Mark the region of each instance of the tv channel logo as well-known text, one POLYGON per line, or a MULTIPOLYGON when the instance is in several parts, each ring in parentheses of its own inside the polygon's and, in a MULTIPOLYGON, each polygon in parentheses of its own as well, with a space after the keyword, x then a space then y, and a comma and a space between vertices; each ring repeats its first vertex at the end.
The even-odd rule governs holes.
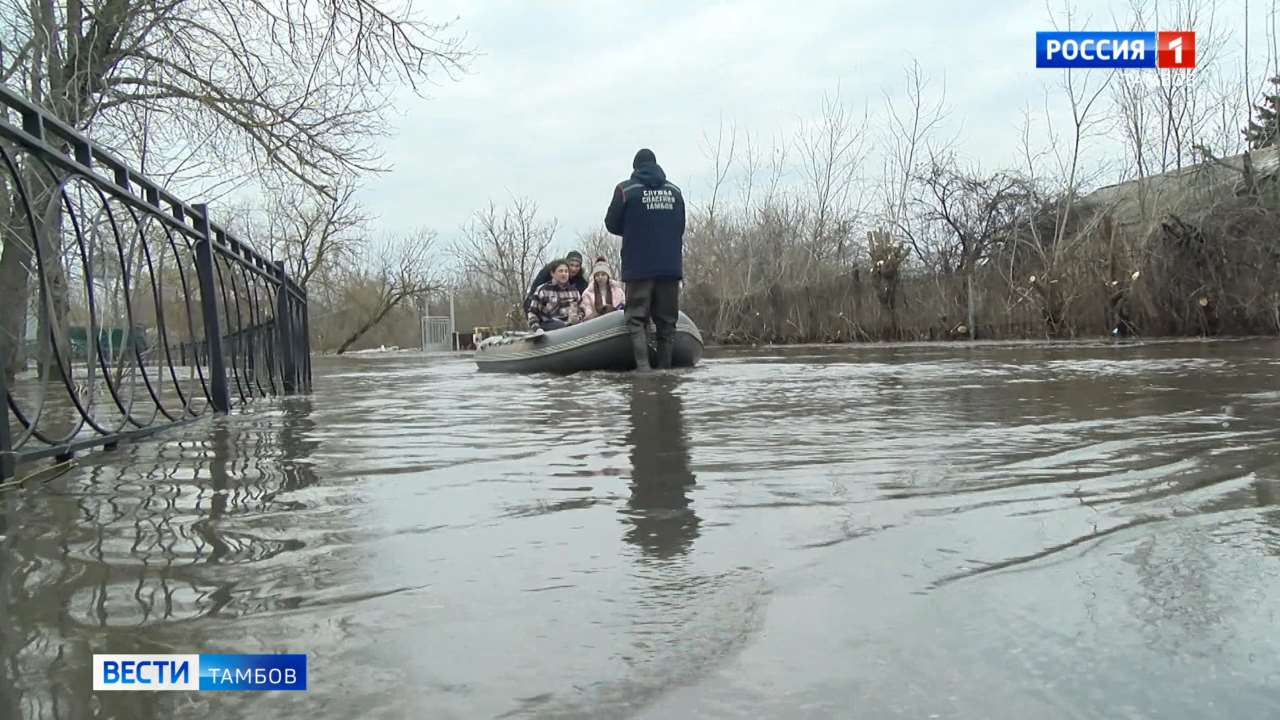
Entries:
POLYGON ((1131 69, 1139 68, 1192 69, 1196 65, 1195 31, 1130 32, 1110 31, 1043 31, 1036 33, 1036 68, 1131 69))
POLYGON ((236 691, 307 690, 306 654, 95 654, 93 661, 93 691, 236 691))

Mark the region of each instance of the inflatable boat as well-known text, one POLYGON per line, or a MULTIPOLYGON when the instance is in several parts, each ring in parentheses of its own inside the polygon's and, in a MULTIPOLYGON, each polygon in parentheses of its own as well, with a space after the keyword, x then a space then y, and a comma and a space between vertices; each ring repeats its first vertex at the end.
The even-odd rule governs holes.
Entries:
MULTIPOLYGON (((486 339, 477 346, 474 356, 479 371, 527 373, 569 373, 593 370, 634 370, 635 363, 624 313, 614 312, 565 328, 540 333, 511 333, 486 339)), ((693 367, 700 361, 703 350, 703 341, 699 328, 683 313, 679 313, 672 357, 672 367, 693 367)), ((651 327, 650 363, 654 362, 653 332, 651 327)))

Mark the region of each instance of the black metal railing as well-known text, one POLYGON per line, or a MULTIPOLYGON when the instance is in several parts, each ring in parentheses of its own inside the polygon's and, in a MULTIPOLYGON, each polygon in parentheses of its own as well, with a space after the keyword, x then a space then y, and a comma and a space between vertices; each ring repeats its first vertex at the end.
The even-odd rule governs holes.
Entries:
POLYGON ((0 426, 0 478, 12 478, 19 463, 46 457, 65 459, 84 447, 108 446, 216 412, 224 413, 257 397, 311 389, 306 292, 286 274, 283 264, 269 260, 210 220, 208 206, 183 202, 41 108, 0 85, 0 393, 7 407, 7 422, 0 426))

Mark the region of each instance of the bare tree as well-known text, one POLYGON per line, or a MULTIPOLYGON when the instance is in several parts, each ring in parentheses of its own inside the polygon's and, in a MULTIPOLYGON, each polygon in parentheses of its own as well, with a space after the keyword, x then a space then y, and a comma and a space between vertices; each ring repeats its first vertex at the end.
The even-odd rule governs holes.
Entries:
MULTIPOLYGON (((93 130, 97 141, 134 151, 127 139, 141 117, 150 134, 162 132, 173 148, 185 148, 224 180, 205 183, 215 193, 228 177, 242 178, 246 172, 282 172, 323 195, 334 195, 336 179, 382 167, 374 141, 388 131, 387 114, 392 93, 400 83, 420 91, 437 70, 450 77, 462 70, 469 54, 447 24, 431 24, 416 18, 408 8, 377 0, 347 0, 239 3, 228 0, 69 0, 65 2, 0 0, 0 79, 76 129, 93 130)), ((66 326, 68 282, 65 269, 64 219, 58 201, 60 180, 20 155, 18 176, 36 207, 36 236, 28 238, 23 207, 7 198, 8 217, 0 219, 8 230, 0 258, 0 290, 9 301, 0 312, 0 365, 10 369, 25 329, 36 247, 44 254, 50 311, 42 316, 51 327, 66 326)), ((181 150, 160 156, 145 150, 125 160, 156 157, 155 175, 185 163, 181 150)))
POLYGON ((1112 92, 1116 118, 1122 125, 1133 177, 1141 178, 1178 169, 1197 161, 1196 149, 1202 147, 1214 155, 1233 154, 1241 148, 1239 130, 1222 121, 1223 109, 1232 108, 1239 113, 1241 95, 1238 82, 1226 82, 1218 67, 1226 38, 1216 24, 1217 0, 1178 0, 1164 5, 1148 0, 1130 0, 1128 24, 1133 30, 1154 26, 1196 29, 1196 66, 1188 69, 1150 69, 1118 71, 1115 76, 1112 92))
POLYGON ((410 8, 378 0, 348 0, 238 3, 227 0, 69 0, 65 3, 3 0, 6 37, 5 82, 24 88, 30 97, 76 128, 87 128, 116 110, 146 108, 197 143, 217 138, 205 151, 234 157, 247 151, 258 166, 280 169, 317 189, 325 189, 334 177, 377 168, 379 156, 370 141, 386 131, 385 114, 394 84, 402 82, 419 91, 434 69, 451 76, 463 69, 469 54, 447 24, 432 24, 416 18, 410 8))
MULTIPOLYGON (((883 220, 891 227, 901 231, 909 231, 910 183, 918 175, 921 156, 931 136, 947 116, 945 83, 935 101, 926 106, 930 82, 924 75, 917 60, 906 70, 906 104, 901 111, 886 91, 885 98, 888 128, 884 142, 885 154, 881 188, 883 220)), ((936 154, 941 148, 934 148, 930 151, 936 154)))
MULTIPOLYGON (((868 251, 873 275, 878 278, 878 294, 882 304, 890 313, 891 334, 897 335, 896 301, 900 267, 907 257, 899 251, 900 243, 893 240, 891 235, 904 239, 923 266, 936 268, 932 263, 940 257, 931 251, 936 233, 927 227, 917 228, 913 224, 912 201, 912 185, 926 172, 921 166, 924 153, 935 155, 950 145, 934 146, 930 140, 946 117, 946 91, 944 83, 935 103, 927 100, 930 82, 914 59, 905 74, 905 107, 900 108, 887 91, 884 95, 888 127, 883 142, 883 171, 880 181, 880 223, 884 229, 868 234, 868 251)), ((935 283, 944 302, 947 295, 940 283, 935 283)))
POLYGON ((538 205, 528 198, 513 198, 509 207, 499 208, 492 202, 484 209, 476 212, 467 226, 463 228, 461 238, 453 244, 452 253, 468 283, 510 305, 519 305, 527 292, 529 282, 548 260, 546 256, 557 228, 555 219, 543 223, 538 217, 538 205))
POLYGON ((588 277, 591 273, 591 267, 597 258, 603 257, 613 270, 616 279, 620 280, 621 266, 621 243, 617 237, 609 233, 603 228, 598 228, 592 231, 580 234, 578 244, 583 254, 583 261, 588 277))
POLYGON ((904 243, 894 237, 891 233, 883 231, 872 231, 867 233, 867 244, 871 273, 876 281, 876 294, 882 308, 889 316, 889 321, 880 334, 886 339, 896 339, 899 332, 897 311, 900 271, 909 256, 904 243))
MULTIPOLYGON (((1048 146, 1040 153, 1033 152, 1030 132, 1031 116, 1025 116, 1021 142, 1026 185, 1032 196, 1035 215, 1022 224, 1027 232, 1019 235, 1011 252, 1016 253, 1020 247, 1028 249, 1037 260, 1041 269, 1032 285, 1038 294, 1041 311, 1050 335, 1056 335, 1063 329, 1066 312, 1074 298, 1071 292, 1080 289, 1078 285, 1063 282, 1064 258, 1090 236, 1096 217, 1079 218, 1077 204, 1083 188, 1095 182, 1102 169, 1090 165, 1086 152, 1087 144, 1111 126, 1104 107, 1106 92, 1117 77, 1116 71, 1103 72, 1067 68, 1060 76, 1059 87, 1065 98, 1068 120, 1065 131, 1053 119, 1059 114, 1050 108, 1051 93, 1046 89, 1043 123, 1048 137, 1048 146), (1045 173, 1042 168, 1050 158, 1056 166, 1052 173, 1045 173)), ((1071 27, 1073 17, 1069 9, 1066 14, 1067 27, 1071 27)), ((1140 135, 1142 131, 1139 124, 1133 132, 1140 135)), ((1133 102, 1144 102, 1140 96, 1133 102)))
POLYGON ((796 138, 796 147, 809 203, 809 227, 810 253, 815 261, 834 259, 842 263, 848 260, 848 246, 853 234, 852 224, 861 209, 861 196, 857 195, 859 174, 865 154, 866 114, 860 120, 842 103, 838 87, 834 94, 823 98, 820 116, 815 122, 803 122, 796 138))
POLYGON ((730 173, 733 165, 737 143, 738 133, 735 125, 731 125, 727 149, 725 145, 725 130, 723 118, 721 119, 716 140, 713 145, 709 136, 704 133, 704 151, 714 162, 714 172, 711 189, 705 210, 708 222, 713 228, 716 222, 718 203, 721 193, 721 189, 730 173))
POLYGON ((442 287, 433 253, 436 232, 428 230, 417 230, 404 237, 389 240, 367 248, 367 262, 354 271, 348 284, 355 326, 340 344, 336 352, 341 355, 363 335, 379 323, 404 302, 423 296, 442 287))
POLYGON ((338 184, 331 193, 319 193, 296 183, 272 193, 266 207, 268 236, 265 242, 274 257, 282 258, 291 276, 302 286, 308 287, 313 279, 331 274, 334 267, 353 261, 361 249, 370 219, 366 212, 355 203, 357 188, 350 180, 338 184))
POLYGON ((945 273, 957 273, 964 278, 969 337, 976 338, 974 275, 979 265, 988 259, 1000 243, 1012 237, 1011 231, 1026 213, 1031 197, 1027 183, 1021 178, 1001 171, 986 177, 977 171, 960 170, 954 154, 931 157, 926 173, 919 180, 920 194, 916 201, 922 221, 943 226, 951 232, 940 236, 941 242, 932 249, 938 269, 945 273))

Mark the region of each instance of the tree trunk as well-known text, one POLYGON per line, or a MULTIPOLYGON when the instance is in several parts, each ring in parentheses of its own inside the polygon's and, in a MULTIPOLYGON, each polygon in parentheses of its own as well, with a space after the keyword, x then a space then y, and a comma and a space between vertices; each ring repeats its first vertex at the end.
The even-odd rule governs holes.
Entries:
MULTIPOLYGON (((34 263, 34 256, 27 244, 14 238, 22 238, 22 233, 16 231, 4 245, 0 261, 0 287, 6 300, 0 308, 0 366, 4 369, 6 383, 11 387, 16 373, 26 364, 25 343, 28 310, 30 298, 30 268, 34 263)), ((19 227, 17 219, 21 216, 14 212, 7 212, 4 217, 9 223, 10 228, 19 227)))
POLYGON ((387 300, 383 305, 380 311, 364 323, 347 338, 340 346, 336 352, 336 354, 340 355, 346 352, 361 336, 381 322, 389 312, 397 306, 405 296, 397 296, 387 300))
POLYGON ((967 320, 969 339, 972 340, 976 339, 975 316, 975 312, 972 269, 970 269, 966 274, 967 304, 967 320))
MULTIPOLYGON (((69 306, 67 279, 62 264, 60 235, 63 221, 61 204, 53 199, 59 190, 56 184, 29 165, 19 170, 34 219, 36 236, 31 238, 27 206, 16 192, 7 193, 3 219, 10 232, 0 257, 0 288, 7 302, 0 306, 0 362, 5 369, 6 381, 12 381, 15 373, 26 364, 25 346, 33 295, 37 301, 39 324, 37 339, 44 345, 58 332, 59 340, 66 341, 69 306), (49 291, 49 303, 39 297, 40 282, 36 256, 33 250, 37 242, 41 244, 41 253, 44 259, 44 281, 49 291), (51 319, 48 315, 50 303, 55 314, 51 319)), ((65 348, 67 343, 61 342, 58 347, 65 348)))

